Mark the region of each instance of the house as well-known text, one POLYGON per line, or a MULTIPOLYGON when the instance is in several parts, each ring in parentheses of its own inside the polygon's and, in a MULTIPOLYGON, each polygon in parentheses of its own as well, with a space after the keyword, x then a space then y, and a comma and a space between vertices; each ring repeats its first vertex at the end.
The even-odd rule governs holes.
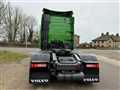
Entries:
POLYGON ((91 48, 91 47, 90 43, 85 42, 83 43, 82 43, 78 46, 81 48, 91 48))
POLYGON ((120 48, 120 37, 118 33, 115 35, 111 34, 110 36, 109 32, 105 33, 107 34, 101 33, 101 36, 96 38, 97 39, 92 40, 92 47, 95 47, 100 48, 98 47, 103 48, 120 48))
POLYGON ((75 34, 74 37, 74 47, 79 47, 80 40, 80 36, 75 34))

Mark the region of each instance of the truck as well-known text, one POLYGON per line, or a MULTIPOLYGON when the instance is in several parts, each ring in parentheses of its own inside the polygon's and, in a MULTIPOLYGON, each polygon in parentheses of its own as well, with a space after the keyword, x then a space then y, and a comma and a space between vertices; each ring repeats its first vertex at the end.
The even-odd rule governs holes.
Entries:
POLYGON ((73 12, 71 11, 64 11, 66 12, 60 11, 55 11, 44 8, 43 11, 41 23, 40 38, 40 43, 41 51, 39 52, 34 53, 31 57, 31 59, 29 69, 29 83, 32 84, 48 84, 54 80, 63 81, 75 81, 87 83, 96 83, 100 81, 99 78, 99 63, 95 55, 81 54, 78 52, 74 52, 74 21, 73 12))

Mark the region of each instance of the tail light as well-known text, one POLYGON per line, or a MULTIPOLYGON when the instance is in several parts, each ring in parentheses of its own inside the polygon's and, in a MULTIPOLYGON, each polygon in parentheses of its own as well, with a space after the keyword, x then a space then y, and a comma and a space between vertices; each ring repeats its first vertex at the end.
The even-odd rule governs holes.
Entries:
POLYGON ((47 64, 31 64, 32 69, 33 68, 36 68, 47 67, 47 64))
POLYGON ((99 68, 99 64, 86 64, 86 67, 89 68, 99 68))

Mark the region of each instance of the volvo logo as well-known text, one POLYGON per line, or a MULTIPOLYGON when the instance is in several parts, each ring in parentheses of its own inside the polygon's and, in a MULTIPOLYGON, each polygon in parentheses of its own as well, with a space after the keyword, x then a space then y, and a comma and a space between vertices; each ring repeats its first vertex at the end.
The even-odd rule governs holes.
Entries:
POLYGON ((33 83, 37 82, 38 84, 38 82, 41 83, 47 83, 48 81, 48 79, 33 79, 35 80, 31 79, 32 84, 33 83))

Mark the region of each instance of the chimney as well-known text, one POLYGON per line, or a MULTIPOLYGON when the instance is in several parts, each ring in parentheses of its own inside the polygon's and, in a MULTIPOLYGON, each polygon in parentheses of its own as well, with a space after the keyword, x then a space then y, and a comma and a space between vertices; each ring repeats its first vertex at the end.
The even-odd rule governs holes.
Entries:
POLYGON ((107 37, 109 34, 109 32, 106 32, 107 37))
POLYGON ((117 33, 116 36, 119 36, 119 33, 117 33))
POLYGON ((104 36, 104 33, 101 33, 101 36, 104 36))

